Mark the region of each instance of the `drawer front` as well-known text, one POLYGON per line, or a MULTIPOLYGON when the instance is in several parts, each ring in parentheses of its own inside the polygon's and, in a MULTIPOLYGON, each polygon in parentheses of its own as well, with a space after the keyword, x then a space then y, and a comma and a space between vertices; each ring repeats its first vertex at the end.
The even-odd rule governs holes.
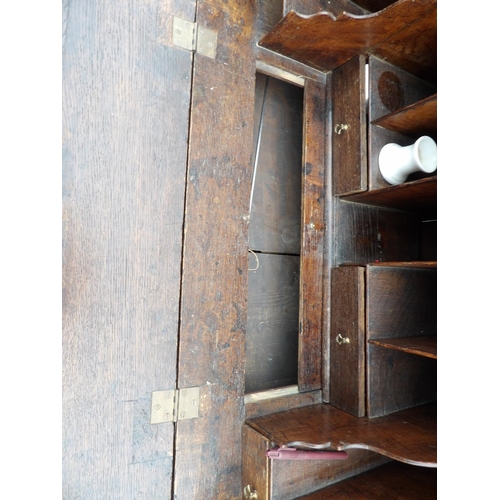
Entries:
POLYGON ((332 405, 353 415, 360 417, 365 415, 365 272, 364 268, 356 266, 334 268, 332 272, 332 317, 331 322, 332 328, 331 351, 330 384, 330 401, 332 405))

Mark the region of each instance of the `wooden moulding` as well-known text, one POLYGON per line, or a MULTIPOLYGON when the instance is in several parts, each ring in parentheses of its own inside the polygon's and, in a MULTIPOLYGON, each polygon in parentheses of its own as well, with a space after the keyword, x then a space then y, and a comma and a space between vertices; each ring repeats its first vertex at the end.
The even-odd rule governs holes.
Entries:
POLYGON ((282 446, 296 442, 307 443, 313 445, 324 445, 324 449, 343 450, 366 449, 405 463, 427 467, 437 467, 437 427, 436 422, 437 406, 434 402, 375 418, 356 417, 327 404, 314 405, 247 420, 247 424, 278 446, 282 446))
POLYGON ((413 74, 428 79, 435 79, 436 67, 437 0, 401 0, 376 13, 360 16, 344 12, 336 17, 328 12, 322 12, 309 16, 303 16, 291 11, 260 41, 260 45, 281 54, 323 71, 329 71, 341 65, 358 54, 366 53, 376 55, 395 64, 413 74))

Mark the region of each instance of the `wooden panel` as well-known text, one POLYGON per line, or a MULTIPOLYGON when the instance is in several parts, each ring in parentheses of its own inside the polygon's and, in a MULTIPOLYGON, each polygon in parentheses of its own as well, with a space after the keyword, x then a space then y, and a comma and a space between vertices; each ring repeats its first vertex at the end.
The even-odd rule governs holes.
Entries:
POLYGON ((405 261, 418 260, 419 254, 419 234, 420 229, 419 220, 415 215, 409 213, 393 211, 371 206, 341 201, 336 202, 334 234, 335 242, 335 261, 337 265, 350 263, 355 264, 364 264, 377 261, 405 261))
MULTIPOLYGON (((380 127, 371 123, 384 116, 402 109, 436 93, 436 87, 414 76, 387 62, 374 57, 369 57, 369 82, 370 90, 368 126, 369 162, 369 190, 390 186, 383 178, 379 171, 378 159, 380 151, 385 144, 394 143, 404 146, 415 143, 415 138, 398 132, 380 127)), ((420 174, 413 174, 407 179, 410 181, 423 176, 420 174)))
POLYGON ((335 16, 329 13, 321 12, 311 16, 303 16, 291 11, 260 41, 260 45, 313 67, 326 71, 332 70, 359 54, 369 53, 394 62, 410 73, 424 77, 435 78, 436 49, 435 40, 437 29, 437 21, 436 16, 437 4, 436 0, 400 0, 379 13, 362 16, 357 16, 346 13, 335 16))
POLYGON ((248 315, 246 335, 245 392, 250 393, 297 384, 299 313, 299 290, 300 260, 298 256, 262 254, 258 253, 258 268, 248 272, 248 315))
POLYGON ((365 416, 365 285, 364 268, 354 267, 345 267, 332 269, 332 326, 330 380, 330 404, 356 416, 365 416), (335 338, 339 336, 349 339, 349 343, 338 343, 335 338))
POLYGON ((251 198, 249 232, 249 249, 265 252, 299 254, 301 241, 301 195, 303 106, 304 94, 303 89, 289 83, 267 76, 263 78, 259 75, 256 81, 256 100, 254 126, 256 131, 254 152, 254 177, 251 198))
POLYGON ((365 79, 365 56, 359 56, 333 71, 332 83, 333 87, 333 170, 334 194, 343 194, 367 190, 367 163, 365 79))
POLYGON ((66 25, 63 50, 63 256, 62 497, 94 500, 108 498, 162 498, 171 491, 173 443, 173 423, 150 425, 151 391, 175 388, 181 248, 191 75, 191 54, 169 47, 164 30, 167 18, 175 13, 189 19, 195 18, 192 4, 172 1, 99 2, 83 1, 66 3, 66 25))
POLYGON ((357 449, 349 451, 348 460, 316 461, 293 461, 271 460, 270 491, 270 500, 294 500, 299 495, 306 494, 351 476, 387 462, 388 458, 369 451, 357 449))
POLYGON ((323 445, 325 449, 347 450, 356 449, 367 449, 406 463, 428 467, 437 467, 436 436, 437 432, 436 419, 437 404, 430 404, 402 411, 379 418, 355 417, 328 404, 321 404, 304 407, 248 420, 249 425, 278 446, 299 442, 315 445, 323 445))
MULTIPOLYGON (((367 339, 385 339, 415 336, 436 336, 436 269, 423 269, 376 266, 367 266, 367 339)), ((367 415, 372 416, 381 416, 401 409, 435 400, 437 395, 436 386, 436 360, 422 357, 375 345, 367 344, 367 415)))
POLYGON ((252 43, 254 16, 253 3, 209 0, 197 4, 196 20, 199 24, 217 32, 217 53, 215 61, 197 53, 194 57, 193 96, 191 108, 191 126, 187 181, 185 227, 183 258, 178 388, 200 386, 200 418, 177 423, 176 435, 176 467, 174 494, 180 499, 241 498, 241 427, 244 417, 244 378, 248 251, 248 220, 252 170, 252 136, 255 86, 255 67, 252 57, 252 43))
POLYGON ((246 486, 250 486, 251 491, 256 491, 259 500, 269 500, 269 490, 271 462, 266 455, 266 451, 272 448, 271 443, 265 438, 248 425, 243 425, 242 430, 242 492, 246 486))
POLYGON ((300 392, 321 389, 322 332, 323 312, 323 262, 325 235, 325 178, 326 96, 326 87, 316 82, 307 81, 305 88, 304 127, 304 160, 302 190, 302 237, 300 271, 299 354, 299 366, 298 381, 300 392))
POLYGON ((436 360, 375 345, 369 343, 367 347, 367 417, 381 417, 403 409, 437 400, 437 367, 436 360))
POLYGON ((367 339, 390 338, 397 338, 401 337, 435 335, 437 326, 437 270, 399 267, 387 267, 383 265, 367 266, 367 339))
POLYGON ((299 500, 328 500, 334 498, 338 500, 367 499, 374 500, 429 500, 437 498, 437 470, 420 467, 416 467, 393 461, 382 466, 336 484, 332 486, 302 497, 299 500))

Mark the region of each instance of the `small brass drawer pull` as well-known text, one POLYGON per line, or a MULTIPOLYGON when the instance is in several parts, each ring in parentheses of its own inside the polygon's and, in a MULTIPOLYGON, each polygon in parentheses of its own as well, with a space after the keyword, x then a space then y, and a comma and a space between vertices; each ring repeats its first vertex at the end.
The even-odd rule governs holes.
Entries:
POLYGON ((334 132, 339 135, 343 132, 341 131, 347 131, 349 127, 347 124, 336 124, 334 128, 334 132))
POLYGON ((350 343, 350 339, 347 337, 343 338, 341 334, 338 334, 336 337, 336 342, 340 345, 344 344, 348 344, 350 343))
POLYGON ((244 497, 247 500, 258 500, 258 494, 256 490, 252 489, 252 486, 250 485, 246 485, 243 491, 244 497))

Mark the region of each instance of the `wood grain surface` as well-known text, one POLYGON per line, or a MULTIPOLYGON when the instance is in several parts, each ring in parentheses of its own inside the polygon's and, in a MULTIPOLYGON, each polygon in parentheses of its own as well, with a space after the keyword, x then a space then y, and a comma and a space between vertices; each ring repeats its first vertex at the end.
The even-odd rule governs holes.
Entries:
POLYGON ((215 60, 195 54, 191 112, 190 145, 188 163, 182 281, 181 317, 178 388, 200 386, 200 418, 178 423, 176 431, 175 495, 180 499, 241 498, 241 428, 244 418, 244 379, 248 252, 248 223, 252 170, 252 137, 255 87, 255 67, 252 50, 253 27, 256 13, 254 2, 211 0, 197 3, 196 20, 200 25, 217 32, 217 51, 215 60))
POLYGON ((193 20, 194 12, 192 3, 169 1, 138 1, 134 3, 119 0, 103 3, 85 1, 67 2, 63 52, 63 350, 62 497, 94 500, 108 498, 160 498, 170 494, 173 458, 173 424, 150 425, 151 391, 175 388, 179 304, 180 266, 191 75, 191 54, 168 47, 165 32, 166 19, 174 13, 193 20))
POLYGON ((342 13, 336 16, 328 12, 318 12, 309 16, 302 16, 291 10, 260 42, 260 45, 281 54, 323 71, 329 71, 343 64, 359 54, 372 54, 391 61, 409 72, 418 76, 436 80, 436 62, 437 2, 425 0, 400 0, 380 12, 364 16, 359 16, 342 13))
POLYGON ((247 420, 247 424, 259 432, 278 446, 283 446, 298 442, 314 445, 324 445, 324 449, 348 450, 353 449, 366 449, 406 463, 432 468, 437 466, 436 438, 437 433, 436 424, 436 404, 432 403, 405 410, 379 418, 355 417, 328 404, 314 405, 247 420))

